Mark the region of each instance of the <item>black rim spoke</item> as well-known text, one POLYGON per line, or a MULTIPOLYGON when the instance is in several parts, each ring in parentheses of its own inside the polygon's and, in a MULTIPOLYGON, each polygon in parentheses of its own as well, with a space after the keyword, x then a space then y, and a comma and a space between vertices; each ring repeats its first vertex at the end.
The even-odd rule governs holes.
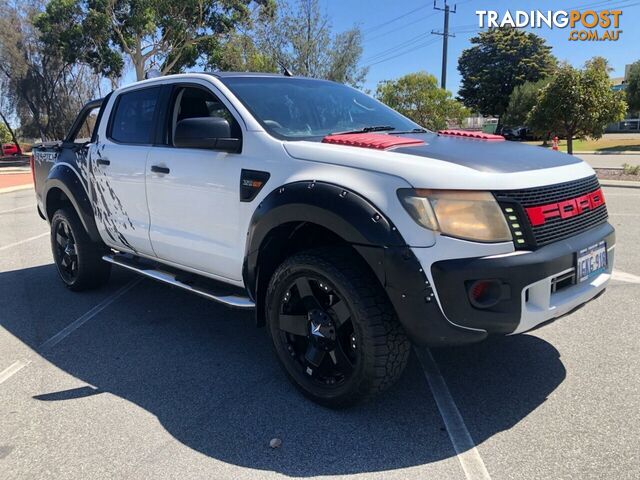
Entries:
POLYGON ((323 360, 326 354, 326 352, 315 347, 314 345, 310 344, 305 354, 305 360, 310 364, 316 367, 319 367, 323 360))
POLYGON ((337 321, 340 326, 345 322, 351 317, 351 312, 346 304, 343 300, 339 300, 328 309, 334 313, 334 317, 337 321))
POLYGON ((310 283, 308 278, 302 277, 297 279, 295 284, 297 288, 299 296, 307 310, 320 309, 320 304, 314 294, 310 283))
POLYGON ((306 314, 295 315, 281 314, 279 317, 279 325, 280 329, 286 332, 294 335, 303 336, 307 336, 309 332, 308 322, 306 314))
POLYGON ((351 360, 347 356, 340 345, 337 345, 333 351, 329 352, 332 363, 339 369, 344 373, 348 374, 352 371, 354 366, 351 360))
POLYGON ((329 388, 342 384, 353 373, 357 360, 352 323, 352 313, 347 303, 335 289, 325 280, 314 275, 299 277, 293 280, 281 301, 278 322, 281 337, 289 353, 288 357, 309 380, 329 388))

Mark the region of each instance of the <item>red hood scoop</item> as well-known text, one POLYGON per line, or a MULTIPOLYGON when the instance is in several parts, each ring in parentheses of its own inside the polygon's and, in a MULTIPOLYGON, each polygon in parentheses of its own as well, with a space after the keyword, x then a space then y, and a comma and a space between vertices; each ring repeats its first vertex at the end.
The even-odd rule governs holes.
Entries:
POLYGON ((365 133, 355 133, 351 134, 329 135, 324 137, 322 142, 325 143, 373 149, 384 150, 400 146, 415 146, 425 144, 422 140, 385 134, 365 133))

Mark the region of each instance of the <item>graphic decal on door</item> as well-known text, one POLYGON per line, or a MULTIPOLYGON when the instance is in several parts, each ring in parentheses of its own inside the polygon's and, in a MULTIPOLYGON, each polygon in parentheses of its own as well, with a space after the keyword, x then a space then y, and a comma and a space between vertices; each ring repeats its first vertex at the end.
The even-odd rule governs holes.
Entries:
POLYGON ((76 155, 76 161, 92 203, 96 221, 106 234, 114 243, 122 245, 133 252, 138 253, 127 239, 125 232, 129 230, 136 230, 122 203, 109 183, 106 173, 101 165, 97 164, 98 159, 103 158, 104 144, 97 143, 88 149, 80 149, 76 155))

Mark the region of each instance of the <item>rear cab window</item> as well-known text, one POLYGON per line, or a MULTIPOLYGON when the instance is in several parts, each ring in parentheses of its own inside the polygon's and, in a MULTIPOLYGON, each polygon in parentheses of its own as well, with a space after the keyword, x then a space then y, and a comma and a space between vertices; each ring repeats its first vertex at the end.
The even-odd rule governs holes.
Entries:
POLYGON ((93 136, 93 133, 97 124, 98 116, 100 112, 100 107, 97 107, 90 110, 82 120, 82 122, 78 130, 75 135, 72 139, 73 143, 80 144, 84 144, 90 142, 93 136))
POLYGON ((116 100, 110 121, 109 128, 108 137, 112 140, 118 143, 133 144, 148 144, 152 143, 153 131, 156 109, 160 95, 161 87, 150 87, 120 94, 116 100))

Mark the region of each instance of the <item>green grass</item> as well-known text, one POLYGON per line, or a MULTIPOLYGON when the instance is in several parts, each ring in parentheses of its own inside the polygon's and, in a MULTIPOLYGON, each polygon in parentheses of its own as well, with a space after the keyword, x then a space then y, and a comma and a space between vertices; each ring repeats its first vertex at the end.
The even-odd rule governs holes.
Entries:
MULTIPOLYGON (((602 153, 612 152, 629 151, 640 152, 640 139, 636 138, 622 139, 611 139, 603 138, 599 140, 573 140, 573 149, 575 153, 589 151, 594 151, 602 153)), ((566 152, 566 140, 561 140, 559 143, 559 150, 565 152, 566 152)), ((541 146, 543 142, 537 141, 532 142, 524 142, 528 144, 541 146)), ((549 142, 549 149, 552 143, 549 142)))

